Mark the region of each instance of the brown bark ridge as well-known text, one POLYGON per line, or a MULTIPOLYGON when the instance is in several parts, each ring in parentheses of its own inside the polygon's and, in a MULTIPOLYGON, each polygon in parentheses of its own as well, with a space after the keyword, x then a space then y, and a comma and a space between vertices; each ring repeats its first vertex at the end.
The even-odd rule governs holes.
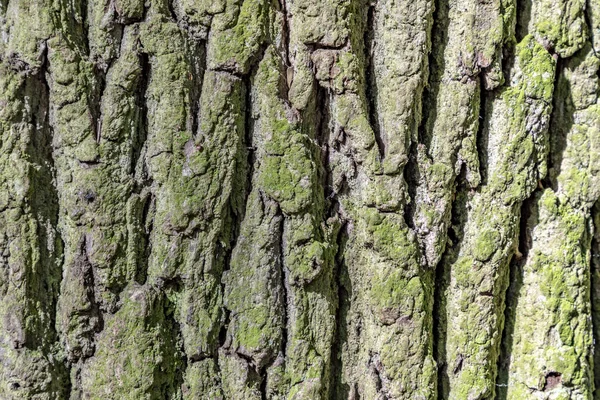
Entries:
POLYGON ((600 205, 600 0, 0 0, 0 399, 168 399, 600 399, 600 205))

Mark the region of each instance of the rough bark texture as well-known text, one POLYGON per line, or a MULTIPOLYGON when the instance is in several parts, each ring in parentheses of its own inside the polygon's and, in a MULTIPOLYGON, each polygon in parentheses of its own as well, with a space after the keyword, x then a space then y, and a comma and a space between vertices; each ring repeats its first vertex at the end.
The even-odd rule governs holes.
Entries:
POLYGON ((0 399, 500 399, 600 399, 600 267, 600 0, 0 0, 0 399))

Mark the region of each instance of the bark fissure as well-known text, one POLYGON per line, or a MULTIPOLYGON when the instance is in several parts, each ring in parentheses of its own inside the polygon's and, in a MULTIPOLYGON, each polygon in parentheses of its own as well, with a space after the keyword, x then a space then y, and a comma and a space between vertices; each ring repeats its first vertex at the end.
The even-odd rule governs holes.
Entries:
POLYGON ((390 1, 189 0, 23 1, 0 1, 0 386, 0 398, 213 399, 454 399, 587 398, 600 386, 598 229, 600 186, 597 32, 600 10, 595 0, 438 0, 390 1))
POLYGON ((283 298, 282 301, 282 322, 283 320, 282 329, 281 358, 284 363, 287 357, 290 326, 291 321, 290 320, 291 309, 292 305, 291 300, 292 295, 290 285, 290 273, 285 264, 284 254, 282 250, 284 247, 284 241, 285 217, 279 209, 280 224, 278 232, 279 234, 278 241, 278 245, 280 257, 279 262, 281 269, 280 273, 283 298))
POLYGON ((345 286, 348 280, 347 271, 344 265, 344 256, 345 242, 348 236, 347 230, 347 223, 344 221, 336 239, 337 252, 335 256, 335 282, 337 289, 337 307, 335 319, 337 327, 336 328, 331 356, 332 368, 332 387, 330 399, 333 400, 344 397, 348 397, 350 389, 343 382, 343 373, 342 346, 346 342, 348 335, 346 331, 348 310, 351 299, 349 289, 345 286))
MULTIPOLYGON (((592 324, 594 343, 600 343, 600 203, 597 201, 592 209, 592 219, 593 235, 591 247, 591 283, 590 294, 592 309, 592 324)), ((600 393, 600 351, 594 351, 593 362, 594 370, 594 397, 600 393)))
POLYGON ((521 207, 519 223, 519 234, 515 256, 510 262, 509 283, 506 293, 506 304, 504 312, 504 325, 502 333, 500 352, 498 359, 498 373, 496 385, 497 389, 496 400, 507 400, 507 390, 509 383, 508 371, 510 370, 511 364, 510 360, 513 346, 516 312, 521 296, 521 292, 523 284, 523 268, 531 249, 532 243, 531 232, 536 223, 536 219, 534 214, 537 200, 541 192, 540 190, 536 190, 529 198, 524 201, 521 207))
POLYGON ((365 55, 365 72, 366 94, 368 101, 368 114, 371 127, 373 131, 380 158, 382 161, 385 156, 385 138, 383 138, 378 117, 377 90, 377 84, 375 74, 375 65, 373 59, 374 47, 376 44, 374 28, 376 15, 376 6, 373 4, 369 4, 367 10, 367 16, 363 38, 365 55))
POLYGON ((479 106, 477 116, 479 122, 476 137, 476 147, 477 157, 479 161, 479 167, 480 185, 484 186, 487 185, 488 179, 488 156, 487 152, 489 136, 489 126, 486 126, 487 122, 486 116, 488 111, 487 107, 489 107, 489 101, 488 96, 493 96, 490 92, 486 90, 483 84, 483 77, 479 77, 478 92, 479 90, 479 106))

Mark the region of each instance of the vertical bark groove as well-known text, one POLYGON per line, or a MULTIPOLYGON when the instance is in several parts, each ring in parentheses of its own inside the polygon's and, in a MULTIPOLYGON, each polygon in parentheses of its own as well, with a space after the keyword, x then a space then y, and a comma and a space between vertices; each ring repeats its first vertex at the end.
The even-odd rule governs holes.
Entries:
POLYGON ((600 195, 600 60, 597 55, 600 3, 596 0, 349 0, 344 2, 303 0, 0 0, 0 399, 452 399, 593 398, 599 385, 598 202, 600 195))

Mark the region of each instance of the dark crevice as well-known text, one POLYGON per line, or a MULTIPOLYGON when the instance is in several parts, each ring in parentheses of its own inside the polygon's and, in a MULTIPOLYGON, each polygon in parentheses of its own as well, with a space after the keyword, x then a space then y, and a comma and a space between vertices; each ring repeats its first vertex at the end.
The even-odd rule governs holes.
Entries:
POLYGON ((260 369, 259 374, 261 380, 260 382, 259 389, 261 397, 261 400, 266 400, 270 397, 268 397, 267 387, 268 381, 265 367, 264 367, 260 369))
POLYGON ((438 99, 442 77, 446 68, 444 54, 448 41, 448 27, 450 22, 448 16, 448 3, 442 0, 434 0, 433 23, 431 30, 431 49, 428 53, 427 67, 428 71, 427 77, 428 81, 424 89, 420 100, 421 104, 421 118, 418 122, 417 136, 412 138, 412 142, 408 150, 408 159, 404 171, 404 178, 407 186, 408 202, 404 208, 404 219, 408 227, 418 233, 418 242, 421 252, 421 264, 431 269, 436 268, 428 258, 425 240, 429 240, 415 220, 417 211, 416 206, 418 190, 427 190, 426 177, 421 175, 421 168, 430 168, 426 166, 420 166, 418 159, 419 155, 430 158, 430 148, 433 135, 432 129, 438 116, 438 99))
POLYGON ((148 54, 140 51, 138 54, 140 69, 140 79, 135 100, 137 108, 137 123, 135 133, 132 138, 131 166, 130 166, 134 184, 134 193, 138 194, 142 203, 142 208, 140 224, 141 238, 142 243, 139 251, 134 280, 142 285, 146 282, 149 265, 149 260, 152 249, 151 236, 153 228, 155 205, 156 200, 154 194, 150 190, 151 181, 146 170, 146 165, 144 157, 149 126, 148 119, 148 109, 146 95, 151 77, 151 66, 148 54))
MULTIPOLYGON (((24 282, 26 292, 24 298, 37 302, 36 312, 26 324, 27 333, 25 339, 25 348, 52 354, 59 348, 59 335, 56 328, 58 301, 60 294, 60 283, 62 278, 63 250, 62 238, 58 229, 59 213, 59 195, 56 183, 55 164, 52 145, 54 133, 50 121, 50 89, 47 77, 49 63, 47 55, 48 51, 47 44, 41 42, 41 66, 34 76, 25 76, 24 91, 31 100, 31 123, 32 135, 26 153, 31 166, 29 174, 31 188, 29 192, 29 211, 37 224, 38 236, 36 246, 39 252, 39 259, 30 266, 27 277, 24 282), (43 316, 42 320, 34 315, 43 316)), ((56 355, 51 363, 52 370, 50 375, 57 383, 56 396, 70 396, 71 389, 69 376, 70 368, 63 358, 56 355)), ((27 112, 25 108, 21 112, 27 112)))
MULTIPOLYGON (((83 49, 85 55, 90 55, 89 30, 90 25, 88 18, 89 17, 88 12, 89 11, 88 6, 88 1, 82 1, 78 2, 80 5, 81 19, 80 24, 81 22, 83 49)), ((68 37, 70 36, 68 33, 64 36, 68 37)))
POLYGON ((206 43, 204 40, 201 44, 195 41, 188 41, 189 51, 189 56, 188 60, 191 68, 191 80, 186 82, 189 86, 190 96, 191 112, 192 114, 190 119, 191 125, 189 129, 192 133, 192 137, 196 139, 199 137, 199 127, 201 104, 201 99, 203 84, 204 74, 206 67, 206 43))
POLYGON ((365 72, 366 92, 369 121, 374 134, 375 139, 378 148, 380 159, 383 160, 385 156, 385 139, 379 123, 378 116, 377 82, 374 67, 373 54, 375 50, 374 48, 376 44, 374 31, 375 17, 375 5, 369 5, 367 12, 367 19, 364 33, 365 55, 365 72))
POLYGON ((237 70, 238 69, 237 64, 233 64, 229 65, 220 65, 213 67, 212 66, 209 70, 214 72, 228 74, 240 79, 244 79, 247 75, 237 70))
POLYGON ((264 58, 266 51, 269 47, 271 43, 266 41, 261 44, 259 50, 257 50, 254 56, 248 63, 253 67, 250 71, 246 72, 244 71, 240 71, 237 63, 225 64, 219 65, 210 69, 211 71, 229 74, 243 80, 254 74, 261 62, 264 58))
POLYGON ((95 159, 90 161, 78 160, 79 163, 82 168, 86 169, 90 169, 95 168, 101 165, 103 163, 97 158, 95 159))
POLYGON ((555 372, 548 372, 545 376, 544 386, 543 387, 543 391, 549 391, 556 387, 561 385, 562 381, 562 377, 561 373, 555 372))
POLYGON ((92 130, 94 133, 96 142, 100 144, 102 131, 102 113, 101 109, 102 105, 102 98, 106 88, 107 72, 110 67, 109 65, 104 71, 98 64, 94 64, 94 73, 95 77, 94 84, 90 91, 90 94, 88 98, 88 104, 92 125, 92 130))
MULTIPOLYGON (((447 327, 446 290, 450 280, 450 269, 445 267, 445 255, 443 255, 435 271, 433 315, 433 354, 438 370, 438 400, 444 400, 445 389, 448 385, 447 380, 447 366, 445 360, 445 354, 441 354, 445 352, 445 334, 447 327)), ((454 231, 451 227, 448 231, 454 231)))
POLYGON ((466 177, 466 169, 464 165, 455 184, 454 199, 452 203, 450 222, 447 233, 448 243, 440 260, 435 270, 434 281, 433 310, 433 354, 438 370, 438 400, 447 399, 449 392, 449 373, 446 356, 446 347, 448 323, 447 306, 447 293, 450 283, 451 266, 457 261, 461 249, 461 245, 468 216, 468 208, 470 187, 466 177))
POLYGON ((240 351, 236 351, 229 354, 235 354, 236 357, 245 361, 245 362, 253 371, 254 372, 258 373, 259 369, 255 363, 255 361, 252 357, 252 356, 245 354, 240 351))
POLYGON ((167 5, 169 13, 169 15, 172 21, 179 24, 180 21, 175 10, 174 4, 174 0, 168 0, 167 2, 168 4, 167 5))
POLYGON ((224 232, 227 238, 224 242, 229 244, 224 249, 223 272, 230 270, 232 255, 238 240, 245 214, 249 196, 252 189, 252 179, 254 172, 255 155, 251 149, 253 140, 254 122, 252 115, 251 77, 244 77, 242 86, 244 102, 239 112, 244 115, 244 128, 242 141, 238 146, 239 157, 236 166, 236 171, 238 178, 233 180, 234 185, 229 203, 230 232, 224 232), (240 164, 241 159, 246 162, 240 164))
MULTIPOLYGON (((223 263, 222 274, 230 270, 234 251, 237 245, 245 216, 248 199, 252 189, 252 179, 254 172, 255 155, 251 149, 253 140, 254 122, 252 115, 252 98, 251 94, 252 78, 259 66, 255 65, 251 74, 242 77, 242 97, 244 101, 239 111, 244 117, 244 130, 241 134, 235 173, 239 176, 233 182, 232 194, 229 200, 229 210, 228 214, 230 230, 223 233, 224 237, 222 242, 229 244, 222 250, 223 256, 223 263)), ((232 316, 231 310, 222 304, 223 322, 219 329, 218 340, 218 348, 224 350, 226 354, 231 354, 230 343, 231 339, 228 334, 232 316)), ((234 352, 237 356, 243 359, 259 373, 258 369, 252 358, 240 352, 234 352)), ((214 355, 216 364, 219 370, 219 377, 221 375, 218 349, 214 355)), ((221 274, 221 290, 223 294, 227 291, 221 274)))
POLYGON ((140 51, 139 58, 141 69, 140 77, 141 81, 138 86, 139 88, 136 98, 136 102, 139 114, 136 134, 132 140, 131 168, 131 172, 134 176, 134 180, 136 185, 136 192, 140 194, 143 184, 142 184, 144 169, 144 161, 142 158, 143 150, 146 142, 148 131, 148 109, 146 99, 146 95, 151 77, 151 67, 148 54, 140 51))
MULTIPOLYGON (((60 287, 59 283, 62 276, 62 264, 57 262, 62 261, 62 240, 58 231, 59 211, 59 196, 56 182, 55 165, 52 146, 53 130, 50 124, 50 89, 46 77, 46 72, 48 68, 47 47, 43 43, 42 62, 41 68, 35 76, 26 78, 24 91, 35 93, 31 97, 34 103, 31 113, 31 125, 33 132, 26 152, 30 162, 36 166, 30 170, 31 187, 34 189, 29 192, 30 199, 31 213, 35 216, 40 234, 39 243, 40 258, 39 262, 44 265, 43 276, 37 276, 35 281, 44 284, 44 292, 40 293, 38 288, 30 288, 32 297, 49 296, 41 303, 51 302, 47 305, 51 320, 48 327, 51 337, 45 337, 42 341, 55 341, 58 335, 55 328, 56 316, 56 308, 60 287), (48 246, 49 240, 56 234, 53 253, 48 246)), ((31 283, 28 279, 27 286, 31 283)))
POLYGON ((432 134, 427 127, 433 127, 437 116, 438 101, 437 99, 439 92, 443 74, 446 67, 445 63, 444 54, 448 41, 448 30, 450 21, 448 17, 448 6, 447 1, 441 0, 435 0, 435 5, 432 18, 434 22, 431 33, 432 39, 432 45, 431 50, 428 55, 428 64, 429 70, 428 79, 428 83, 424 90, 422 98, 422 112, 423 116, 420 128, 418 131, 418 142, 425 145, 428 150, 432 139, 432 134))
MULTIPOLYGON (((80 256, 82 258, 78 267, 83 269, 84 279, 84 285, 87 290, 87 296, 91 306, 90 313, 91 318, 96 317, 97 321, 94 326, 94 333, 100 333, 104 328, 104 324, 101 300, 97 299, 96 287, 97 288, 96 282, 99 280, 96 277, 96 270, 89 260, 87 252, 87 235, 84 235, 81 247, 81 252, 80 256)), ((92 336, 89 340, 93 341, 96 339, 92 336)))
POLYGON ((563 59, 554 55, 556 62, 554 74, 554 89, 552 95, 552 101, 548 126, 547 131, 544 132, 544 138, 547 149, 547 154, 539 154, 537 145, 533 147, 533 156, 537 163, 536 168, 538 176, 538 184, 536 190, 547 188, 553 188, 556 192, 557 188, 555 178, 559 175, 561 167, 563 154, 567 145, 567 136, 573 125, 573 114, 574 110, 570 109, 573 103, 573 99, 569 82, 565 80, 564 85, 560 85, 560 77, 562 76, 566 63, 563 59), (540 175, 540 166, 544 163, 547 171, 545 175, 540 175))
POLYGON ((332 157, 332 153, 340 151, 338 138, 332 138, 330 103, 331 92, 319 85, 316 89, 315 103, 316 133, 316 139, 320 149, 320 169, 321 185, 324 191, 325 205, 324 219, 340 225, 335 235, 329 240, 335 240, 336 252, 333 261, 333 291, 338 291, 335 297, 336 305, 335 326, 332 338, 330 361, 331 368, 330 373, 329 398, 333 400, 339 398, 347 398, 350 390, 342 381, 343 368, 341 359, 343 344, 347 342, 347 314, 349 307, 349 291, 345 282, 349 281, 343 258, 347 236, 347 228, 345 219, 342 214, 339 196, 344 194, 347 190, 346 180, 342 178, 341 182, 334 183, 334 175, 329 162, 332 157))
POLYGON ((504 312, 504 327, 501 340, 500 351, 497 364, 496 397, 497 400, 507 400, 508 377, 513 344, 514 327, 516 314, 515 314, 519 301, 519 296, 523 283, 523 269, 532 245, 531 231, 537 223, 537 202, 540 191, 536 190, 530 197, 523 202, 520 213, 518 247, 515 255, 510 262, 509 280, 505 298, 506 304, 504 312))
POLYGON ((7 10, 11 0, 0 0, 0 17, 5 19, 6 11, 7 10))
MULTIPOLYGON (((225 243, 223 244, 217 244, 217 249, 216 253, 221 256, 223 261, 222 272, 230 271, 233 254, 233 251, 238 241, 245 212, 245 202, 243 205, 240 200, 230 199, 228 217, 229 221, 227 225, 231 228, 222 232, 222 238, 220 243, 225 243)), ((225 290, 224 285, 222 282, 222 289, 225 290)), ((237 188, 237 190, 243 190, 243 188, 237 188)))
POLYGON ((408 196, 408 200, 404 207, 404 220, 408 227, 414 231, 416 228, 415 220, 417 191, 419 186, 420 176, 419 164, 417 158, 417 143, 412 143, 409 149, 408 161, 403 171, 404 179, 406 183, 408 196))
POLYGON ((280 273, 281 283, 281 292, 283 301, 282 314, 282 343, 281 347, 282 359, 286 360, 289 326, 290 322, 289 320, 290 312, 291 290, 289 282, 289 270, 285 267, 284 252, 283 253, 284 245, 285 217, 279 208, 278 213, 280 219, 280 223, 278 231, 279 236, 278 239, 278 253, 280 257, 279 264, 281 269, 280 273))
POLYGON ((141 233, 142 231, 141 239, 142 243, 140 247, 141 251, 138 257, 134 280, 140 284, 144 284, 146 282, 149 265, 149 260, 152 249, 152 243, 150 239, 153 226, 153 214, 155 206, 155 198, 153 193, 145 193, 145 199, 142 198, 143 203, 142 214, 140 223, 141 233))
POLYGON ((156 279, 154 285, 159 291, 164 292, 169 294, 174 293, 180 293, 184 287, 184 280, 179 276, 165 277, 167 276, 161 276, 156 279))
POLYGON ((517 42, 520 42, 523 38, 529 34, 529 24, 531 20, 532 4, 532 0, 517 0, 516 9, 516 16, 517 16, 515 32, 517 42))
MULTIPOLYGON (((55 237, 54 248, 56 253, 51 261, 48 253, 45 258, 56 268, 55 274, 47 272, 46 280, 51 297, 50 303, 50 325, 53 336, 52 340, 57 344, 59 337, 57 329, 58 300, 61 296, 61 284, 64 267, 64 242, 58 226, 60 218, 59 193, 56 184, 56 170, 52 144, 54 136, 54 128, 50 119, 51 106, 50 101, 50 86, 48 80, 49 68, 48 47, 45 40, 42 44, 41 58, 42 62, 38 77, 42 90, 38 98, 40 103, 42 118, 32 121, 35 129, 40 121, 43 125, 43 135, 46 145, 35 145, 36 155, 42 147, 48 150, 43 164, 45 168, 41 169, 46 173, 48 182, 43 185, 37 183, 34 187, 46 187, 48 191, 38 199, 44 203, 43 208, 49 212, 45 217, 51 222, 51 228, 55 237), (50 196, 45 195, 50 192, 50 196)), ((66 357, 56 357, 55 372, 64 384, 63 394, 70 399, 73 388, 70 377, 71 373, 71 366, 66 357)), ((49 250, 46 245, 43 252, 49 250)), ((33 136, 39 138, 41 134, 33 136)))
MULTIPOLYGON (((221 292, 223 294, 227 291, 223 279, 223 274, 230 270, 233 253, 238 238, 242 220, 242 211, 237 208, 230 198, 228 215, 225 219, 230 221, 224 226, 230 226, 228 231, 226 227, 221 233, 222 236, 216 247, 215 258, 222 261, 221 273, 219 277, 221 292)), ((216 364, 219 365, 219 355, 218 348, 228 348, 227 338, 227 334, 231 319, 231 311, 223 304, 221 305, 222 321, 218 334, 218 344, 213 355, 215 359, 216 364)))
POLYGON ((187 357, 186 367, 193 363, 195 363, 210 359, 214 360, 217 367, 219 365, 218 358, 213 355, 209 355, 204 353, 197 353, 187 357))
POLYGON ((229 354, 233 354, 240 359, 244 360, 247 365, 255 372, 256 372, 257 368, 255 364, 254 359, 250 356, 238 351, 229 354))
POLYGON ((281 31, 282 39, 282 43, 284 55, 285 66, 289 68, 291 66, 290 57, 290 48, 289 50, 290 42, 290 37, 289 16, 287 8, 287 0, 279 0, 279 4, 281 9, 282 17, 282 27, 281 31))
POLYGON ((488 181, 488 149, 490 132, 488 124, 490 119, 486 118, 488 103, 488 96, 493 96, 493 92, 488 92, 485 88, 484 77, 480 75, 478 83, 479 97, 478 127, 476 139, 476 145, 477 155, 479 162, 480 186, 485 186, 488 181))
POLYGON ((593 22, 593 18, 591 14, 591 7, 590 0, 585 0, 584 15, 584 19, 586 24, 588 35, 589 35, 588 40, 591 44, 592 50, 594 54, 594 55, 599 56, 596 52, 596 48, 594 46, 594 35, 593 22))
MULTIPOLYGON (((69 396, 73 393, 75 394, 75 399, 81 398, 81 386, 82 388, 81 379, 81 364, 79 363, 72 366, 71 370, 75 370, 70 375, 70 387, 69 396)), ((71 397, 68 398, 71 399, 71 397)))
POLYGON ((562 163, 563 154, 567 146, 567 136, 574 122, 573 117, 574 110, 572 94, 569 81, 559 79, 563 74, 566 67, 566 61, 559 57, 556 66, 554 84, 553 101, 548 131, 549 141, 549 149, 547 157, 547 175, 543 177, 539 177, 543 187, 552 188, 555 192, 558 188, 556 178, 560 175, 562 163))
POLYGON ((220 329, 218 337, 219 348, 227 348, 229 345, 227 338, 227 334, 229 326, 231 322, 231 312, 228 308, 224 308, 223 313, 224 311, 224 315, 223 320, 224 320, 223 324, 220 329))
POLYGON ((143 5, 143 9, 142 14, 141 21, 147 21, 148 12, 150 11, 151 6, 150 2, 144 1, 143 5))
POLYGON ((340 229, 336 238, 337 252, 335 256, 335 263, 334 268, 335 278, 335 282, 337 289, 337 307, 335 319, 336 323, 336 329, 331 353, 332 377, 332 390, 330 390, 330 400, 343 399, 348 399, 351 389, 348 384, 343 382, 343 371, 342 352, 343 346, 348 340, 348 334, 347 330, 348 322, 348 312, 350 308, 351 294, 351 288, 346 265, 345 266, 344 255, 345 245, 348 239, 347 225, 345 223, 340 229))
POLYGON ((256 161, 256 149, 254 139, 255 119, 253 115, 253 111, 252 82, 258 68, 257 64, 256 70, 252 71, 251 75, 244 79, 244 110, 243 110, 245 119, 244 126, 244 149, 246 156, 244 191, 244 198, 243 203, 245 207, 248 202, 248 199, 251 192, 256 161))
POLYGON ((312 42, 308 41, 304 43, 308 49, 311 53, 317 50, 332 50, 337 51, 347 49, 350 45, 350 41, 348 38, 343 44, 337 45, 326 44, 319 42, 312 42))
POLYGON ((600 398, 600 352, 598 348, 600 345, 600 201, 598 199, 592 209, 592 219, 593 235, 591 243, 591 286, 590 294, 592 317, 592 327, 594 348, 592 361, 594 377, 594 398, 600 398))
POLYGON ((316 132, 315 137, 320 150, 319 158, 320 162, 319 167, 319 172, 321 184, 324 192, 323 194, 326 202, 326 217, 334 217, 338 214, 339 208, 338 196, 345 189, 343 186, 335 185, 333 181, 332 171, 329 167, 329 162, 332 152, 336 151, 333 147, 331 135, 330 123, 331 119, 330 110, 330 92, 321 86, 317 86, 316 92, 315 117, 317 123, 313 124, 311 119, 307 117, 308 130, 316 124, 316 132))

